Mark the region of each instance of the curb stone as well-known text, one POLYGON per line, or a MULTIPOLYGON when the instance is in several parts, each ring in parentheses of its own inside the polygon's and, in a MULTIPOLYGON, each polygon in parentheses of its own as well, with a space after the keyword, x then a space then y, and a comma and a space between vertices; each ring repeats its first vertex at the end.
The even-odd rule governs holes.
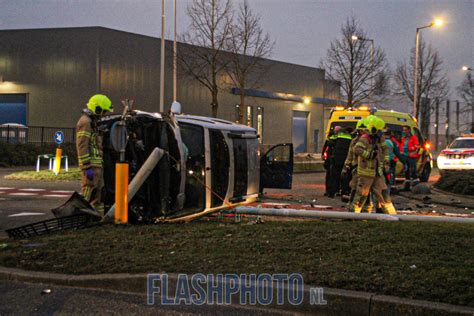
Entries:
MULTIPOLYGON (((393 296, 379 295, 372 293, 339 289, 324 288, 324 298, 328 305, 310 305, 310 286, 305 285, 303 304, 297 306, 277 305, 275 301, 268 306, 275 309, 297 312, 316 312, 320 315, 416 315, 424 314, 435 315, 474 315, 474 308, 427 301, 407 299, 393 296)), ((146 293, 147 287, 147 274, 129 274, 125 273, 113 274, 83 275, 71 275, 43 272, 29 271, 12 268, 0 267, 0 281, 10 281, 51 284, 77 287, 140 293, 146 293)), ((169 293, 174 293, 178 274, 168 274, 169 283, 169 293)), ((276 285, 273 290, 276 298, 276 285)))

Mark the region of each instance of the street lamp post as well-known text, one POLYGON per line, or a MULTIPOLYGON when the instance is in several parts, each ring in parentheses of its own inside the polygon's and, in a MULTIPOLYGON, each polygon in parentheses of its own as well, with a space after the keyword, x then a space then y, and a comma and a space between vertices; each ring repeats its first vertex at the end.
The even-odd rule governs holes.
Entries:
POLYGON ((161 50, 161 59, 160 80, 160 112, 164 112, 164 96, 165 64, 165 0, 162 0, 162 19, 161 50))
POLYGON ((177 101, 177 0, 174 0, 174 32, 173 53, 173 102, 177 101))
MULTIPOLYGON (((471 132, 474 133, 474 100, 471 100, 471 132)), ((470 85, 471 91, 472 89, 472 83, 471 74, 472 68, 467 66, 462 66, 461 70, 469 72, 468 74, 468 78, 470 85)))
POLYGON ((413 99, 413 116, 417 119, 418 119, 417 115, 417 111, 418 87, 418 71, 419 49, 419 35, 421 30, 426 28, 430 28, 434 26, 441 26, 443 25, 443 21, 438 19, 433 22, 432 22, 428 25, 422 27, 416 28, 416 33, 415 54, 415 59, 414 78, 413 99))

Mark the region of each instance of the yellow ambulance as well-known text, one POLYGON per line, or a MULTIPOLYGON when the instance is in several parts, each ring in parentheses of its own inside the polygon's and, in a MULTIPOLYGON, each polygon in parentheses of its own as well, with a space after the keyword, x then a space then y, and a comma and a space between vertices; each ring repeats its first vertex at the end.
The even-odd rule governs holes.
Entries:
MULTIPOLYGON (((365 106, 360 106, 360 107, 353 109, 341 107, 337 107, 332 110, 329 119, 326 131, 326 139, 332 129, 333 130, 335 126, 340 126, 343 128, 351 127, 355 130, 356 124, 359 120, 368 116, 372 113, 385 121, 386 127, 390 129, 395 137, 401 141, 403 126, 408 126, 412 129, 412 134, 418 138, 421 147, 420 150, 420 156, 417 163, 417 171, 421 182, 427 182, 431 173, 432 163, 432 154, 430 151, 431 144, 428 140, 424 138, 414 117, 410 114, 391 110, 369 110, 369 108, 365 106)), ((403 175, 403 166, 399 161, 397 164, 397 175, 403 175)))

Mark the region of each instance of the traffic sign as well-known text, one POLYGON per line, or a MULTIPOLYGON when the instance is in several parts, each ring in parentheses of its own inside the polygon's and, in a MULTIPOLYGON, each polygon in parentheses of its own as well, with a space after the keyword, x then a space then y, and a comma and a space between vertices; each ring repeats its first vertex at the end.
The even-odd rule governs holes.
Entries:
POLYGON ((57 144, 60 145, 64 142, 64 135, 62 131, 57 131, 54 136, 54 139, 57 144))

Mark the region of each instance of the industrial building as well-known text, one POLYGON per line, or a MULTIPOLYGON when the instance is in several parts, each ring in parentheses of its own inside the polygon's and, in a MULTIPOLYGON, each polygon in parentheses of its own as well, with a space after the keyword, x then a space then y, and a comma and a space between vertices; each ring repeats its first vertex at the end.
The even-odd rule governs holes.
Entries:
MULTIPOLYGON (((160 39, 101 27, 76 28, 32 29, 24 30, 0 30, 0 124, 15 123, 33 127, 38 126, 70 128, 74 126, 89 97, 94 94, 101 93, 108 95, 114 103, 116 111, 121 111, 121 99, 134 98, 137 109, 153 112, 159 112, 160 39)), ((259 81, 259 86, 245 91, 246 95, 245 123, 257 129, 261 144, 272 144, 286 142, 294 142, 296 152, 318 152, 323 145, 326 120, 330 110, 340 100, 340 90, 337 82, 326 80, 324 70, 267 59, 264 66, 267 70, 259 81)), ((209 91, 202 85, 188 76, 178 66, 178 82, 177 97, 185 113, 206 116, 211 116, 211 99, 209 91)), ((238 117, 239 90, 224 73, 220 79, 224 83, 219 95, 218 117, 235 122, 238 117)), ((165 75, 165 111, 170 107, 172 100, 172 71, 171 54, 168 54, 165 75)), ((171 50, 172 42, 166 41, 167 51, 171 50)), ((178 55, 180 48, 187 44, 178 43, 178 55)))

